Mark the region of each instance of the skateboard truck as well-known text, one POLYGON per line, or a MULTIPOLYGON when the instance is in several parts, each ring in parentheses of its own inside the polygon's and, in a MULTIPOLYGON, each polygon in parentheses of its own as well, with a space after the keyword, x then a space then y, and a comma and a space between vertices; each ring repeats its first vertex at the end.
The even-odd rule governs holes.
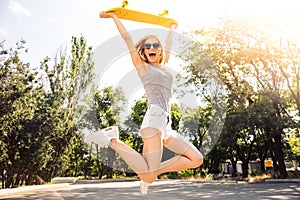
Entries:
POLYGON ((128 0, 123 0, 122 5, 121 7, 126 8, 124 7, 128 6, 128 0))

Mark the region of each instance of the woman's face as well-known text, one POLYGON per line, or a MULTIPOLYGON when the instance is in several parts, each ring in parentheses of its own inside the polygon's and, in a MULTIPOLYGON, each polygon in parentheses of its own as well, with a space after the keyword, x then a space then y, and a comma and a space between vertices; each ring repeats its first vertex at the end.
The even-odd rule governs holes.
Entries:
POLYGON ((158 40, 155 38, 150 38, 146 40, 144 44, 144 53, 147 58, 149 63, 159 63, 161 59, 161 53, 162 49, 160 44, 158 40))

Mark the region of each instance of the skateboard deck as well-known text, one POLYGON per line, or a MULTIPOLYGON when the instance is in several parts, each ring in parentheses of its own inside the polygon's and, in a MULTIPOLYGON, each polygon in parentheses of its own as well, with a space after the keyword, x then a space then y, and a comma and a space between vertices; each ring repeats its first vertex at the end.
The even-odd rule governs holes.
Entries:
POLYGON ((162 26, 168 28, 170 28, 171 24, 175 24, 178 25, 177 21, 171 18, 169 18, 159 15, 151 14, 143 12, 132 10, 126 8, 120 7, 115 7, 117 8, 112 8, 105 11, 106 12, 113 12, 121 19, 131 20, 134 21, 148 23, 162 26))

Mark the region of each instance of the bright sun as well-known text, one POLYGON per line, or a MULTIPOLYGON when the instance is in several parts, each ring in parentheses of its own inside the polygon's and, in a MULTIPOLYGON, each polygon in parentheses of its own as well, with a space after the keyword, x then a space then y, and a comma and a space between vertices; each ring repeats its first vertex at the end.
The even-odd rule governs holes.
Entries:
POLYGON ((292 39, 296 41, 300 44, 300 39, 299 35, 300 29, 300 1, 296 0, 276 0, 272 1, 264 0, 232 0, 230 6, 227 6, 226 15, 236 18, 238 17, 253 22, 257 25, 263 27, 267 31, 273 33, 274 37, 279 36, 288 38, 292 39))

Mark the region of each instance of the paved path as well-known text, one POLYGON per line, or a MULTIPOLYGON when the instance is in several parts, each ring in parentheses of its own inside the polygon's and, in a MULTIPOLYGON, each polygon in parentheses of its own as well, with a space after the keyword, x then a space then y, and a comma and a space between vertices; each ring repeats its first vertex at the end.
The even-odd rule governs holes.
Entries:
POLYGON ((0 199, 17 200, 39 199, 44 200, 72 200, 76 199, 91 200, 99 199, 108 200, 125 200, 148 199, 162 200, 167 199, 177 200, 210 199, 232 200, 235 199, 265 199, 263 200, 272 199, 300 199, 300 183, 253 183, 217 182, 211 182, 207 183, 196 181, 186 181, 172 180, 170 181, 157 181, 152 185, 150 187, 146 196, 142 196, 139 192, 139 181, 135 181, 100 183, 80 184, 59 184, 48 187, 41 187, 21 192, 3 195, 0 195, 0 199))

